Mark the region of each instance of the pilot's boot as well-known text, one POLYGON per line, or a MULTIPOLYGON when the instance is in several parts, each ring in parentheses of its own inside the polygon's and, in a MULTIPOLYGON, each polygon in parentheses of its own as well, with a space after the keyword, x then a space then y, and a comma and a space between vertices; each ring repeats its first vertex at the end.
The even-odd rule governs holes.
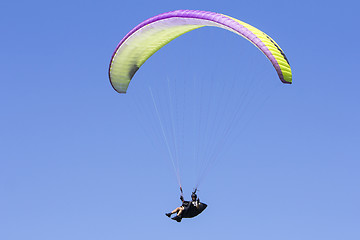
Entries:
POLYGON ((178 221, 176 222, 181 222, 182 218, 180 216, 176 215, 176 216, 171 219, 178 221))

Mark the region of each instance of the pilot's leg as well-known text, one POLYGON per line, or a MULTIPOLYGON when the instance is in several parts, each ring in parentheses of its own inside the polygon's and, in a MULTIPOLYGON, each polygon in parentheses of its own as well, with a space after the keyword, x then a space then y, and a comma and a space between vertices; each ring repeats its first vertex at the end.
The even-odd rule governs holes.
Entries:
POLYGON ((180 208, 179 206, 179 211, 177 213, 178 216, 180 216, 182 212, 184 209, 184 208, 182 205, 180 208))
POLYGON ((175 209, 170 213, 172 214, 177 213, 182 211, 182 207, 179 207, 175 209))
POLYGON ((172 214, 177 213, 177 215, 181 214, 181 213, 183 209, 182 205, 181 207, 179 207, 175 209, 171 212, 170 213, 166 213, 166 216, 171 217, 172 214))

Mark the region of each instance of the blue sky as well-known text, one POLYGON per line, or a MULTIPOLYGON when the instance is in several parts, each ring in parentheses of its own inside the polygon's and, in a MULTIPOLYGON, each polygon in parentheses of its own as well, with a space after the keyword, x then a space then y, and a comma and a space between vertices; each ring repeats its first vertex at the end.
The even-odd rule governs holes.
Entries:
MULTIPOLYGON (((8 240, 29 239, 180 239, 187 238, 210 239, 348 239, 360 239, 359 144, 360 140, 359 83, 358 70, 360 66, 358 40, 359 4, 355 1, 160 1, 76 1, 9 1, 0 3, 1 44, 0 49, 1 108, 0 117, 0 238, 8 240), (233 134, 232 140, 211 169, 200 188, 199 198, 210 206, 197 218, 184 220, 181 224, 169 220, 163 214, 179 205, 178 187, 159 130, 158 122, 145 113, 137 110, 135 100, 143 107, 152 99, 134 94, 148 89, 145 79, 156 90, 157 83, 167 79, 179 81, 183 78, 246 79, 255 76, 277 84, 267 99, 253 102, 261 105, 240 134, 233 134), (197 30, 172 42, 144 64, 134 78, 133 91, 121 96, 111 88, 107 74, 109 61, 116 46, 123 36, 140 22, 157 14, 177 9, 196 9, 218 12, 240 19, 262 30, 275 39, 286 53, 292 67, 294 84, 285 87, 281 85, 271 65, 261 53, 249 43, 235 35, 219 29, 197 30)), ((185 194, 189 195, 193 186, 192 171, 186 168, 181 171, 185 194)))

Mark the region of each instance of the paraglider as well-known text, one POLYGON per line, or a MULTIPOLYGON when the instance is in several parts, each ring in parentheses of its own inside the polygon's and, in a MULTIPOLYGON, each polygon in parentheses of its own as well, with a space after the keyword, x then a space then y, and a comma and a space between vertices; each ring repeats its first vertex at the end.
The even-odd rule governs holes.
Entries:
MULTIPOLYGON (((108 72, 111 85, 118 93, 126 93, 130 83, 135 74, 146 61, 155 53, 171 41, 184 34, 191 31, 202 27, 209 26, 221 28, 232 32, 239 35, 247 40, 257 47, 269 60, 275 69, 279 78, 283 84, 292 84, 292 74, 288 59, 283 51, 275 41, 266 34, 258 29, 246 23, 234 18, 218 13, 194 10, 176 10, 155 16, 144 21, 131 30, 120 42, 113 53, 110 63, 108 72)), ((201 202, 196 194, 197 186, 192 194, 192 201, 185 201, 182 195, 182 191, 179 179, 182 205, 171 212, 165 214, 170 218, 173 214, 177 215, 171 219, 179 222, 184 218, 192 218, 204 211, 207 205, 201 202)), ((163 133, 165 140, 166 140, 165 134, 163 133)), ((170 159, 172 157, 170 152, 170 159)))
MULTIPOLYGON (((172 214, 176 214, 176 216, 172 218, 174 220, 178 222, 181 222, 182 218, 192 218, 198 215, 202 212, 204 211, 207 206, 208 205, 199 201, 201 200, 197 197, 196 193, 197 189, 195 189, 192 193, 191 197, 191 201, 185 201, 182 194, 181 194, 180 199, 182 202, 182 206, 178 207, 171 212, 164 214, 170 218, 172 214)), ((182 193, 182 188, 180 188, 181 193, 182 193)))

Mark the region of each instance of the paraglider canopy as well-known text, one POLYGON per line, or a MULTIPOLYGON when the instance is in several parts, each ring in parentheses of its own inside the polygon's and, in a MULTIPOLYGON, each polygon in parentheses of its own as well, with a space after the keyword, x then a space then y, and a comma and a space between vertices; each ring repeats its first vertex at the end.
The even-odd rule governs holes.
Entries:
POLYGON ((158 50, 174 39, 190 31, 206 26, 212 26, 222 28, 233 32, 243 37, 256 46, 259 50, 263 52, 273 65, 280 79, 284 83, 292 83, 292 75, 290 66, 286 56, 282 50, 276 42, 266 34, 258 29, 246 23, 234 18, 218 13, 204 11, 190 10, 176 10, 155 16, 139 24, 133 29, 121 40, 112 56, 109 68, 109 77, 112 85, 115 90, 120 93, 126 93, 129 84, 135 73, 145 62, 149 58, 158 50))

